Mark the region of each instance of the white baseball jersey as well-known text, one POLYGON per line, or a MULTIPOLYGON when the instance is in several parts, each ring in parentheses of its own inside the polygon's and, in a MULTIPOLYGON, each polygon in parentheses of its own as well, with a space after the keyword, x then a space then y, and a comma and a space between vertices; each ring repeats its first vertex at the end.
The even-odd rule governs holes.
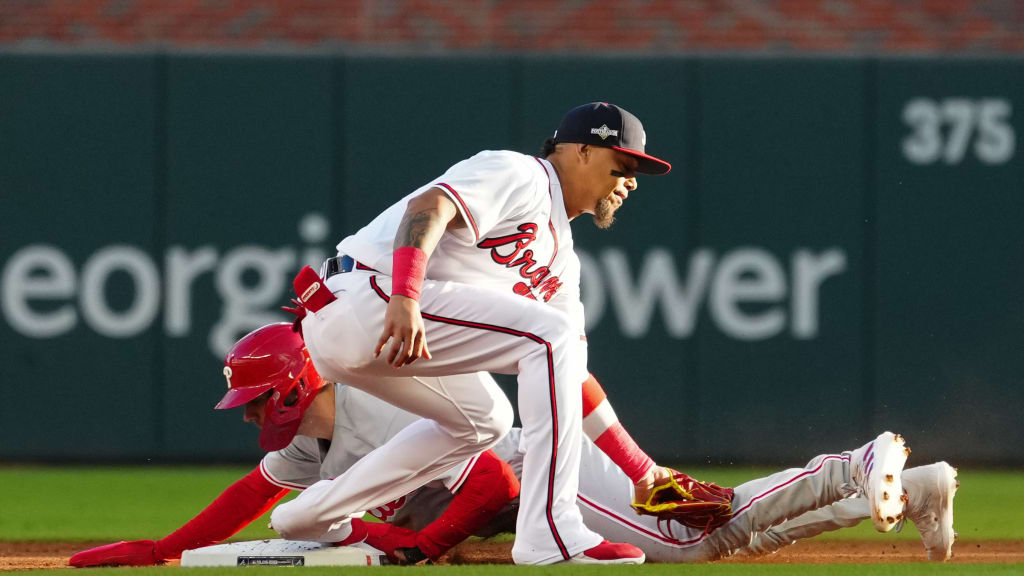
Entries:
POLYGON ((361 230, 338 244, 337 250, 384 274, 391 275, 393 246, 396 233, 410 199, 432 188, 442 188, 456 206, 466 226, 443 235, 428 262, 426 279, 450 280, 509 292, 554 304, 570 315, 583 333, 583 308, 579 301, 580 263, 574 251, 570 222, 565 210, 561 187, 554 169, 547 160, 509 151, 484 151, 454 165, 441 176, 416 190, 389 208, 361 230))

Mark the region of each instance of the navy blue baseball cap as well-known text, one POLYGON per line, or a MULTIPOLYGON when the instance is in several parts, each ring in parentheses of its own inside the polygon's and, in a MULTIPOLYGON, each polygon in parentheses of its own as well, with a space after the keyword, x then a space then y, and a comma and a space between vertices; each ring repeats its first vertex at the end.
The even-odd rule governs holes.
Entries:
POLYGON ((638 160, 637 172, 657 175, 669 173, 671 165, 665 161, 645 153, 646 137, 643 127, 638 118, 621 107, 605 102, 595 102, 576 107, 566 113, 553 137, 554 143, 578 143, 611 148, 632 156, 638 160))

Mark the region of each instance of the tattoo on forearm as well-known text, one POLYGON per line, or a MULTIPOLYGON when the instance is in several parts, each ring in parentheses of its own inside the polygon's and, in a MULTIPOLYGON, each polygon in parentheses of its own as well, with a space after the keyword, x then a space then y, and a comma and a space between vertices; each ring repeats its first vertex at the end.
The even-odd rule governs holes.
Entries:
POLYGON ((407 213, 399 226, 395 239, 395 246, 413 246, 421 249, 425 248, 440 220, 439 215, 435 210, 424 210, 416 213, 407 213))

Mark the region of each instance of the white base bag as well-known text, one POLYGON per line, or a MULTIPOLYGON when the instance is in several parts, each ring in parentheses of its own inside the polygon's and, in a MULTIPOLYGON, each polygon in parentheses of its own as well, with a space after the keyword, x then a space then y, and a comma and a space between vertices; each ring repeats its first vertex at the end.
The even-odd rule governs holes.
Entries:
POLYGON ((317 542, 291 541, 280 539, 245 541, 222 544, 184 551, 181 557, 181 567, 236 566, 370 566, 391 564, 384 553, 364 543, 339 547, 317 542))

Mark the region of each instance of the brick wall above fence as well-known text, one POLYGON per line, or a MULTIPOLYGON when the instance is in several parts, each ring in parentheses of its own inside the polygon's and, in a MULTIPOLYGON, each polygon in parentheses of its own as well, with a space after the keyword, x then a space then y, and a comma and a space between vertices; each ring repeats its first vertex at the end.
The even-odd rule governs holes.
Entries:
POLYGON ((403 51, 544 52, 673 54, 699 52, 929 54, 1024 54, 1024 4, 1015 0, 940 0, 909 2, 893 0, 789 0, 761 1, 578 0, 573 2, 550 0, 181 0, 176 2, 153 0, 10 0, 0 3, 0 46, 105 46, 305 48, 313 47, 403 51))

